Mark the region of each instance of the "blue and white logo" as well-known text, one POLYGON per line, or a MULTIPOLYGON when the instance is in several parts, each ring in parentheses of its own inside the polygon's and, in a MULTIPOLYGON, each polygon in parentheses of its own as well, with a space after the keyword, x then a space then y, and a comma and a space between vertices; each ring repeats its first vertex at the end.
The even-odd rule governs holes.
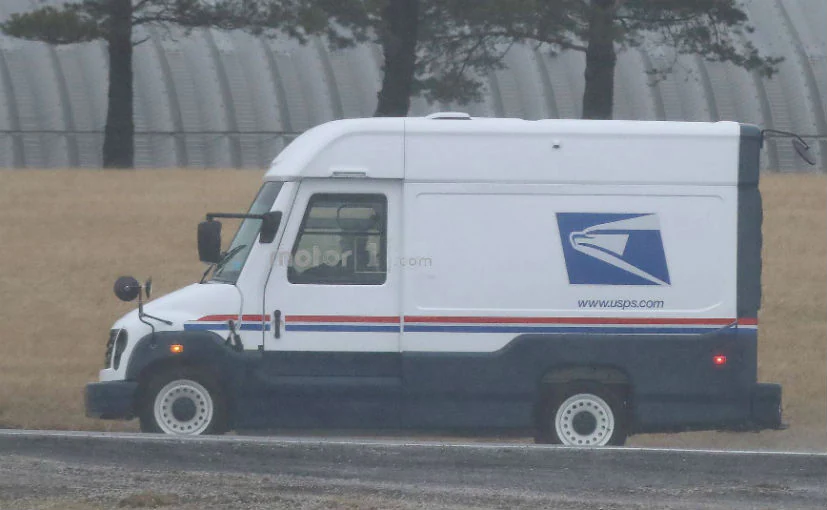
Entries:
POLYGON ((556 213, 570 285, 571 284, 611 285, 651 285, 662 286, 671 285, 657 214, 556 213))

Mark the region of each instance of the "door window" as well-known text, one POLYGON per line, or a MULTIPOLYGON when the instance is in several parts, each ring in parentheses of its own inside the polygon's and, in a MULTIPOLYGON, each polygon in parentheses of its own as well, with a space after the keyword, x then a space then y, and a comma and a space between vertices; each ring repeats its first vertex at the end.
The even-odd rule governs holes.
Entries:
POLYGON ((387 238, 387 200, 384 195, 372 194, 315 194, 310 199, 292 250, 288 270, 288 282, 295 284, 363 285, 380 285, 385 282, 387 274, 386 250, 387 238))

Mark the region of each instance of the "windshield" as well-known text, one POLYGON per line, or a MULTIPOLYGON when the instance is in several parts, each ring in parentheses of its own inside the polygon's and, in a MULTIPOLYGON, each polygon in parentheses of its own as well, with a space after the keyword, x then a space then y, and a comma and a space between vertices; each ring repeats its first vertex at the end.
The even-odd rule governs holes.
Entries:
MULTIPOLYGON (((244 219, 241 224, 230 245, 226 252, 227 256, 226 260, 222 260, 214 274, 212 280, 224 283, 235 283, 238 278, 260 229, 261 219, 244 219)), ((263 214, 270 211, 275 200, 283 184, 282 182, 267 182, 260 189, 247 214, 263 214)))

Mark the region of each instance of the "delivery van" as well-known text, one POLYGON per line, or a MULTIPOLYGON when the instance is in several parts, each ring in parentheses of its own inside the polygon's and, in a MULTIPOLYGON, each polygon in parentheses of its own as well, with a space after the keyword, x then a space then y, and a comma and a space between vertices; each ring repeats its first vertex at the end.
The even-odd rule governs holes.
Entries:
POLYGON ((100 419, 139 419, 142 431, 192 435, 254 429, 402 429, 533 434, 538 442, 578 446, 620 445, 634 433, 694 430, 755 430, 782 427, 780 385, 757 382, 758 313, 761 301, 761 199, 758 187, 762 130, 739 123, 489 119, 446 112, 423 118, 377 118, 341 120, 320 125, 301 135, 275 158, 247 214, 204 211, 208 219, 197 228, 200 259, 212 265, 201 281, 147 303, 151 285, 121 277, 114 287, 121 300, 138 299, 138 309, 118 320, 110 330, 101 380, 86 386, 86 413, 100 419), (223 252, 220 219, 230 217, 244 220, 223 252))

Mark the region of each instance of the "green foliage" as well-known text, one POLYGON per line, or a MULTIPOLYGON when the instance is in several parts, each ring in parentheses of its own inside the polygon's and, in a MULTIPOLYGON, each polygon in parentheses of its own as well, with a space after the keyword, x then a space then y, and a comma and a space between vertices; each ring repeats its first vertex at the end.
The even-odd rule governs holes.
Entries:
POLYGON ((47 6, 12 16, 8 21, 0 25, 0 30, 11 36, 54 44, 70 44, 98 40, 106 40, 109 54, 109 78, 108 105, 103 147, 103 166, 109 168, 128 168, 134 165, 134 129, 132 47, 143 40, 133 40, 134 28, 138 26, 154 26, 165 30, 172 26, 182 27, 186 30, 198 27, 212 27, 226 30, 243 29, 256 34, 279 29, 303 41, 310 33, 325 33, 334 41, 336 34, 314 8, 307 8, 305 0, 67 0, 59 7, 47 6))
MULTIPOLYGON (((618 48, 642 46, 671 48, 675 55, 684 54, 698 55, 709 61, 728 62, 768 77, 772 76, 783 59, 764 56, 742 36, 753 30, 738 0, 420 0, 419 19, 410 21, 418 24, 417 63, 412 93, 423 95, 427 100, 464 103, 480 100, 487 74, 503 67, 503 58, 513 44, 519 42, 542 45, 545 51, 556 53, 568 50, 586 52, 589 47, 590 24, 595 8, 607 8, 613 13, 615 42, 618 48)), ((337 34, 335 46, 344 46, 356 40, 369 40, 382 45, 383 31, 382 13, 389 0, 309 0, 305 3, 318 19, 333 18, 333 25, 348 29, 337 34)), ((676 60, 649 72, 655 80, 664 78, 673 70, 676 60)))
POLYGON ((14 14, 5 22, 0 25, 0 30, 11 36, 25 39, 41 41, 55 45, 85 42, 104 38, 106 33, 105 25, 101 20, 89 15, 82 4, 70 4, 57 8, 49 6, 30 12, 14 14))
MULTIPOLYGON (((302 0, 132 0, 132 26, 150 25, 164 28, 175 26, 186 28, 211 27, 226 30, 242 29, 257 35, 281 31, 302 41, 312 34, 325 34, 332 40, 344 44, 344 38, 331 24, 329 14, 322 9, 302 0)), ((110 38, 110 0, 82 0, 77 2, 67 2, 59 7, 45 6, 32 11, 16 14, 0 25, 0 30, 11 36, 54 44, 70 44, 110 38)), ((349 18, 348 23, 364 25, 364 21, 349 18)), ((335 4, 335 0, 320 3, 335 4)))
MULTIPOLYGON (((671 48, 675 54, 696 55, 713 62, 728 62, 767 77, 774 75, 783 58, 763 56, 744 36, 754 31, 739 0, 604 0, 613 13, 615 41, 619 48, 644 46, 650 49, 661 47, 671 48)), ((599 2, 595 0, 552 0, 540 3, 537 22, 529 31, 508 29, 515 37, 547 43, 552 50, 569 49, 584 51, 588 50, 590 13, 599 2), (558 27, 548 30, 550 18, 561 19, 563 30, 558 27)), ((672 71, 676 61, 650 72, 655 79, 663 79, 672 71)))
MULTIPOLYGON (((424 96, 427 100, 465 103, 481 100, 484 84, 483 78, 492 71, 504 67, 502 61, 508 50, 519 38, 513 34, 518 31, 528 32, 527 25, 535 23, 537 9, 547 1, 541 0, 419 0, 418 19, 408 21, 417 25, 416 70, 411 93, 424 96)), ((339 47, 367 40, 380 45, 393 43, 387 32, 386 7, 391 0, 307 0, 306 8, 322 18, 329 17, 332 22, 330 26, 340 28, 333 45, 339 47)), ((555 5, 559 0, 548 0, 555 5)), ((550 23, 546 30, 553 28, 550 23)))
MULTIPOLYGON (((754 30, 738 0, 420 0, 418 19, 409 21, 417 24, 416 69, 412 91, 434 101, 465 103, 480 100, 487 74, 503 67, 503 58, 513 43, 521 42, 542 44, 547 51, 588 51, 590 21, 595 8, 611 9, 614 15, 614 36, 617 47, 662 46, 674 49, 675 54, 694 54, 709 61, 728 62, 768 77, 773 75, 782 59, 764 56, 742 36, 754 30)), ((278 31, 303 42, 311 35, 323 34, 333 47, 340 48, 366 41, 382 44, 387 36, 383 14, 389 0, 133 0, 133 26, 143 25, 195 27, 213 27, 226 30, 241 29, 257 35, 274 36, 278 31)), ((68 44, 108 38, 109 32, 109 0, 82 0, 59 7, 49 6, 13 16, 0 26, 0 30, 12 36, 55 44, 68 44)), ((650 72, 655 80, 664 78, 675 65, 675 61, 650 72)))
POLYGON ((423 0, 420 18, 420 35, 417 51, 416 82, 413 90, 431 101, 467 103, 481 100, 484 89, 483 80, 490 72, 504 68, 503 59, 515 41, 502 27, 521 27, 532 14, 533 0, 513 0, 509 2, 498 0, 423 0))
MULTIPOLYGON (((628 0, 617 13, 616 22, 621 27, 622 43, 634 46, 645 44, 643 34, 650 36, 648 44, 672 47, 677 54, 696 55, 713 62, 728 62, 750 71, 755 71, 766 77, 772 77, 783 58, 762 56, 752 43, 745 39, 745 35, 754 31, 754 27, 750 25, 747 15, 736 0, 628 0)), ((655 77, 661 78, 672 69, 669 67, 653 70, 655 77)))

